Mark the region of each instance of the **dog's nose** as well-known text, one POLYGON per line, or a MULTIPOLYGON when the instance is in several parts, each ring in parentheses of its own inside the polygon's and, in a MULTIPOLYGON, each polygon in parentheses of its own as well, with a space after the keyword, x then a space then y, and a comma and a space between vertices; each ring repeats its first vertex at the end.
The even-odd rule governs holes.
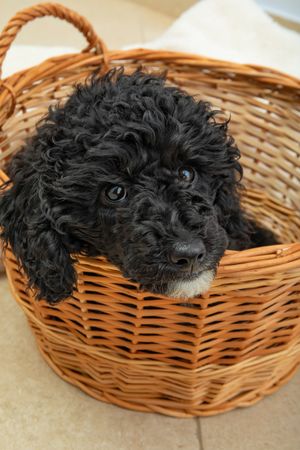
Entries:
POLYGON ((186 271, 196 271, 203 260, 205 256, 206 252, 204 244, 200 239, 196 241, 186 242, 178 242, 174 244, 169 254, 170 261, 177 266, 179 270, 186 271))

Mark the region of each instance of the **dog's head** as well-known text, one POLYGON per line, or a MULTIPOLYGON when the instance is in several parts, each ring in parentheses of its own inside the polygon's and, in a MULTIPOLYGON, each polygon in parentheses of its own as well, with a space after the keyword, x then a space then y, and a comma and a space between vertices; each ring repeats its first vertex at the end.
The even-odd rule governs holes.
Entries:
POLYGON ((231 137, 227 137, 227 122, 219 123, 209 104, 195 99, 177 88, 166 85, 164 77, 145 74, 139 71, 129 76, 121 70, 111 72, 101 79, 96 78, 87 84, 78 86, 65 105, 50 109, 48 116, 38 127, 37 133, 26 147, 13 158, 8 170, 13 183, 0 197, 0 221, 4 242, 9 243, 27 273, 30 284, 38 289, 38 298, 44 298, 53 303, 70 295, 76 281, 71 256, 72 252, 81 252, 90 256, 103 255, 119 267, 125 276, 139 283, 147 290, 177 297, 192 297, 207 290, 214 277, 218 263, 228 244, 228 227, 234 226, 234 213, 239 207, 237 191, 237 175, 241 175, 241 168, 238 162, 239 152, 231 137))

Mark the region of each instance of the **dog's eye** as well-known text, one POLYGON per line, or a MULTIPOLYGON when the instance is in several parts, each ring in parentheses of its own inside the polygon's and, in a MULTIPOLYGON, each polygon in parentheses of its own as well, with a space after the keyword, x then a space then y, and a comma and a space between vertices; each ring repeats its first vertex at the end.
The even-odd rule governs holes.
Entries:
POLYGON ((112 202, 116 202, 121 201, 125 199, 127 194, 126 189, 122 186, 118 185, 115 185, 111 186, 106 189, 105 194, 108 200, 109 200, 112 202))
POLYGON ((194 169, 190 167, 182 167, 178 169, 178 175, 179 179, 185 182, 190 182, 194 180, 195 174, 194 169))

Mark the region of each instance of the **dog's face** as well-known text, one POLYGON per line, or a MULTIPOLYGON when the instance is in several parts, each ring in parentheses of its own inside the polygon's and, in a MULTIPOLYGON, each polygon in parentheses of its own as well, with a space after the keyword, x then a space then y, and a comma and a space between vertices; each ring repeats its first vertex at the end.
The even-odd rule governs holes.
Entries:
MULTIPOLYGON (((215 121, 215 113, 206 102, 198 102, 178 89, 166 86, 163 78, 138 72, 130 76, 119 73, 113 73, 86 86, 78 87, 65 106, 50 111, 47 121, 41 126, 30 148, 24 150, 22 158, 24 179, 30 179, 29 172, 34 177, 36 190, 33 194, 32 204, 38 202, 38 209, 44 217, 60 253, 57 264, 69 271, 70 261, 67 257, 70 253, 80 251, 92 256, 103 255, 119 267, 125 276, 141 284, 144 289, 171 296, 189 298, 206 291, 212 282, 219 262, 228 244, 226 226, 232 210, 237 206, 236 173, 240 171, 238 161, 239 153, 232 140, 226 135, 227 127, 215 121)), ((62 298, 57 288, 55 294, 47 295, 47 288, 44 283, 40 292, 52 302, 62 298)), ((11 173, 20 175, 20 164, 17 160, 12 164, 11 173)), ((51 268, 56 265, 52 251, 51 268)), ((69 275, 69 284, 75 280, 69 275)), ((55 276, 58 284, 62 277, 55 276)), ((38 284, 38 276, 32 282, 38 284)))
MULTIPOLYGON (((138 282, 147 290, 177 297, 192 297, 207 290, 213 280, 218 263, 227 245, 227 234, 218 221, 218 212, 215 205, 214 177, 206 173, 197 164, 198 148, 186 141, 187 148, 183 142, 176 144, 174 136, 150 147, 133 149, 130 145, 126 147, 121 144, 115 144, 116 157, 111 160, 109 176, 104 172, 99 177, 99 196, 97 202, 99 221, 98 233, 99 239, 93 244, 99 254, 104 254, 121 269, 125 276, 138 282)), ((103 166, 99 163, 99 175, 103 166)))

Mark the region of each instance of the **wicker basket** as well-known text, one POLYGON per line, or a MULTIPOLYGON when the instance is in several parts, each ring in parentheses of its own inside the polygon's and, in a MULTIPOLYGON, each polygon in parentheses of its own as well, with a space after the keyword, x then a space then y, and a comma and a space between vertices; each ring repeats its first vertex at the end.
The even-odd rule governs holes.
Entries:
MULTIPOLYGON (((101 257, 91 258, 75 255, 78 283, 73 297, 52 308, 45 301, 35 302, 33 291, 26 291, 26 278, 18 268, 13 254, 8 250, 5 256, 6 269, 12 292, 25 313, 44 358, 57 374, 97 399, 140 411, 153 411, 180 417, 216 414, 236 407, 249 405, 275 390, 292 376, 300 362, 300 194, 299 106, 300 80, 266 68, 234 64, 181 53, 148 50, 108 51, 86 20, 64 7, 56 4, 43 4, 21 11, 10 21, 0 37, 0 66, 9 47, 23 25, 36 18, 50 15, 69 21, 84 34, 89 46, 81 53, 52 58, 37 66, 11 76, 0 83, 0 142, 2 163, 18 150, 50 104, 66 97, 74 82, 84 80, 93 70, 104 72, 109 68, 123 64, 129 72, 142 65, 146 71, 167 70, 170 83, 180 86, 192 94, 208 100, 231 115, 231 132, 235 137, 242 152, 247 190, 243 199, 245 208, 261 223, 273 229, 283 244, 237 252, 227 251, 221 262, 216 280, 208 294, 194 299, 188 307, 178 300, 139 291, 136 285, 124 279, 118 270, 101 257)), ((1 180, 8 179, 2 169, 1 180)))

